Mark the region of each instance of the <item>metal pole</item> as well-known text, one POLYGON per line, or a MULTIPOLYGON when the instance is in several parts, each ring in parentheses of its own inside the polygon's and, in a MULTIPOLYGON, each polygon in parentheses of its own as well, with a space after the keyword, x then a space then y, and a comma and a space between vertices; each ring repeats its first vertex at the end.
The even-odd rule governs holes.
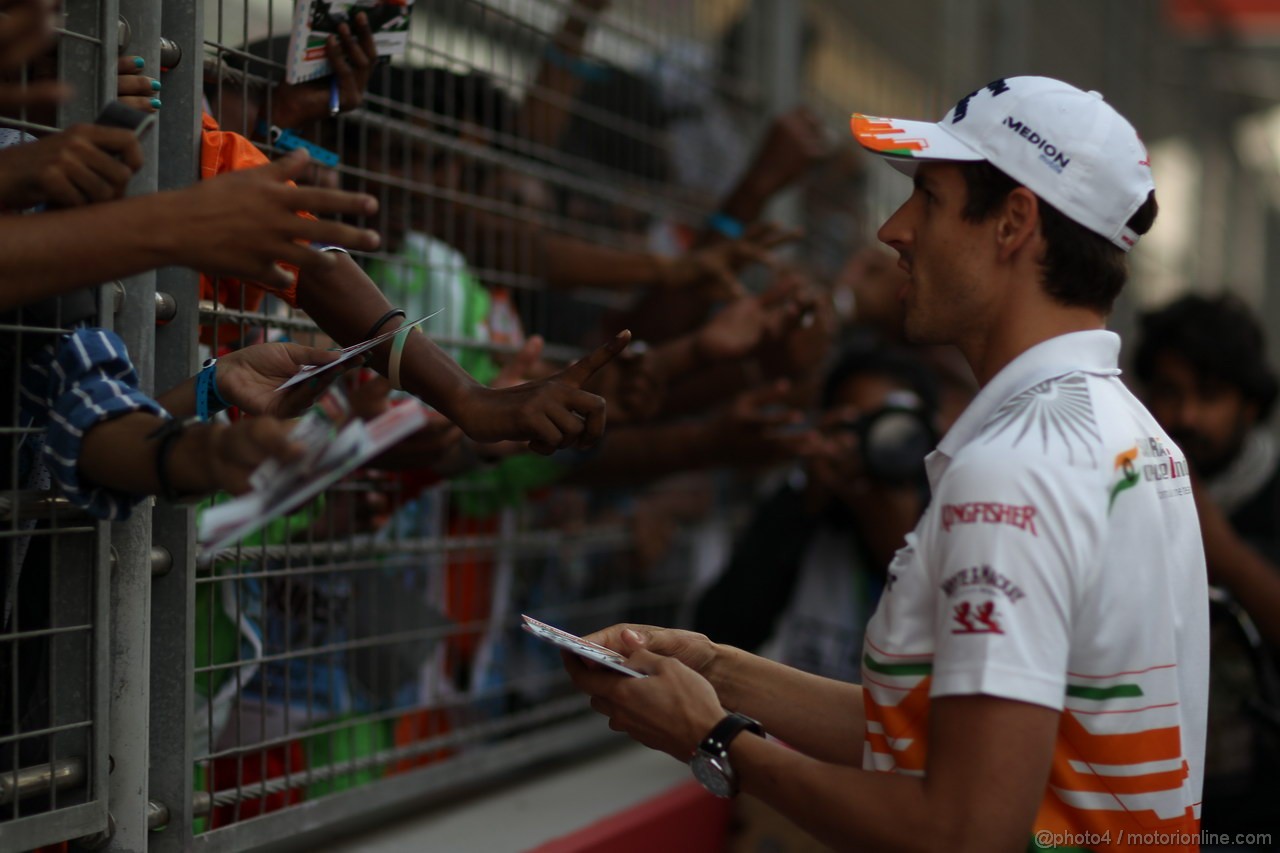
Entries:
MULTIPOLYGON (((152 510, 152 544, 170 555, 171 567, 152 579, 151 731, 150 800, 164 815, 165 832, 152 834, 151 851, 184 851, 190 843, 194 817, 192 809, 193 755, 191 728, 193 709, 195 528, 191 508, 160 505, 152 510)), ((163 35, 181 49, 183 60, 164 75, 164 103, 159 130, 165 152, 158 166, 161 190, 186 186, 198 178, 202 84, 203 4, 197 0, 167 0, 162 21, 163 35)), ((170 388, 195 372, 197 358, 199 285, 197 273, 184 268, 167 268, 157 273, 157 292, 173 300, 174 319, 155 329, 155 376, 157 388, 170 388)))
MULTIPOLYGON (((994 60, 981 77, 983 83, 990 79, 1026 74, 1029 70, 1029 48, 1033 17, 1033 5, 1027 0, 998 0, 996 9, 998 16, 994 42, 985 53, 994 60)), ((1039 4, 1036 8, 1053 8, 1039 4)))
MULTIPOLYGON (((144 852, 147 847, 147 818, 149 747, 149 620, 151 600, 151 515, 149 505, 140 505, 128 521, 113 525, 111 539, 117 558, 111 586, 111 716, 110 751, 114 765, 109 784, 109 807, 116 829, 107 850, 144 852)), ((117 331, 127 345, 145 390, 154 390, 154 327, 155 273, 147 273, 124 280, 125 299, 116 319, 117 331)), ((119 10, 131 28, 129 52, 142 57, 152 72, 159 68, 160 0, 121 0, 119 10)), ((154 192, 157 184, 158 134, 152 134, 144 143, 145 166, 129 186, 132 194, 154 192)), ((115 56, 103 57, 109 65, 108 81, 114 81, 115 56)))
MULTIPOLYGON (((747 61, 744 66, 751 78, 752 89, 759 94, 762 120, 758 130, 763 131, 769 119, 800 103, 803 68, 802 22, 802 5, 788 0, 753 0, 746 23, 745 40, 747 61)), ((800 225, 801 215, 798 194, 794 189, 783 193, 770 204, 765 218, 791 226, 800 225)))
POLYGON ((985 4, 982 0, 944 0, 942 27, 937 30, 945 73, 943 77, 945 94, 943 100, 948 106, 966 93, 988 82, 979 65, 979 47, 982 42, 980 23, 985 4))
POLYGON ((0 777, 0 806, 29 796, 47 794, 51 788, 62 790, 83 785, 87 777, 84 760, 79 758, 60 759, 54 763, 22 768, 16 775, 6 774, 0 777))

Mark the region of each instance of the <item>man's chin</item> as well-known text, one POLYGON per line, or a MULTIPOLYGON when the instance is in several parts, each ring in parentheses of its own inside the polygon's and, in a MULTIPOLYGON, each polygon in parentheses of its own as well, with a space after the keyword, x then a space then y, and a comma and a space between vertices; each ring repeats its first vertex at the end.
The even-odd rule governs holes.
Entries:
POLYGON ((909 312, 903 323, 903 338, 909 343, 915 345, 936 345, 950 343, 950 341, 942 340, 935 330, 932 330, 926 322, 918 316, 913 318, 909 312))

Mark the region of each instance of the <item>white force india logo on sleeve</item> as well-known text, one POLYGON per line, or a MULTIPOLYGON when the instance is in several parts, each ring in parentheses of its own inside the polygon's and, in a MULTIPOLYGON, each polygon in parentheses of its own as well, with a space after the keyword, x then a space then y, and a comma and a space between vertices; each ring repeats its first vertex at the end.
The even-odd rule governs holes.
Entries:
POLYGON ((1158 483, 1157 494, 1160 499, 1188 496, 1192 493, 1187 462, 1174 456, 1172 448, 1157 437, 1142 437, 1135 439, 1134 447, 1116 455, 1112 483, 1109 490, 1108 513, 1112 510, 1119 495, 1145 481, 1158 483))

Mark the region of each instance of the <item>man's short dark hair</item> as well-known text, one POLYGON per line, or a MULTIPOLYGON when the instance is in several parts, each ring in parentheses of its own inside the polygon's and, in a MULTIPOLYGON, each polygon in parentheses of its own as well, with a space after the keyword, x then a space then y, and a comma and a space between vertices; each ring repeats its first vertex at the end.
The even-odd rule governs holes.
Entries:
MULTIPOLYGON (((1126 253, 1107 239, 1074 221, 1037 196, 1042 230, 1047 246, 1043 260, 1043 283, 1050 296, 1065 306, 1084 307, 1108 313, 1127 278, 1126 253)), ((994 215, 1009 194, 1021 184, 987 161, 958 163, 966 183, 967 199, 962 215, 969 221, 980 222, 994 215)), ((1138 234, 1145 234, 1153 226, 1158 208, 1153 191, 1129 220, 1128 227, 1138 234)))
POLYGON ((1266 342, 1263 328, 1249 308, 1237 297, 1230 295, 1211 297, 1189 295, 1178 299, 1161 309, 1142 315, 1139 320, 1139 340, 1134 359, 1134 370, 1141 383, 1148 385, 1156 379, 1158 357, 1164 353, 1172 353, 1185 360, 1198 377, 1217 380, 1240 391, 1244 398, 1257 406, 1260 421, 1268 417, 1278 393, 1277 379, 1266 361, 1266 342))

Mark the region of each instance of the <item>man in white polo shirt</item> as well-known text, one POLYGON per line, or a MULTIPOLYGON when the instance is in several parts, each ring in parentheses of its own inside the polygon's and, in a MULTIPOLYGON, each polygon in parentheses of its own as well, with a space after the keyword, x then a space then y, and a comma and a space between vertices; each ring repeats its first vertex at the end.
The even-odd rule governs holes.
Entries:
POLYGON ((904 290, 907 335, 913 342, 958 345, 983 388, 928 460, 932 504, 891 565, 882 602, 867 628, 861 687, 808 676, 684 631, 617 625, 590 638, 624 652, 649 679, 633 679, 566 661, 575 682, 617 729, 691 763, 698 778, 717 794, 750 791, 834 847, 874 850, 1197 849, 1207 695, 1207 594, 1203 554, 1184 456, 1118 378, 1119 339, 1103 326, 1125 278, 1125 255, 1155 219, 1154 187, 1145 150, 1132 126, 1099 96, 1044 77, 1002 79, 964 98, 938 124, 853 116, 856 140, 913 177, 915 191, 879 231, 911 278, 904 290), (794 750, 756 736, 759 726, 747 714, 794 750))

